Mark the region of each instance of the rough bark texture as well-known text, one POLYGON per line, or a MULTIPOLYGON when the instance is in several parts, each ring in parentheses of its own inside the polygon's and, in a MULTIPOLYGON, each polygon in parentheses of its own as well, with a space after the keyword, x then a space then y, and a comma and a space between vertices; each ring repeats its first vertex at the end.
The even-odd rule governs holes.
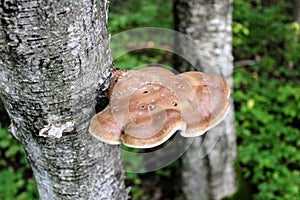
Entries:
MULTIPOLYGON (((197 69, 204 72, 222 75, 228 82, 232 86, 233 57, 231 52, 232 48, 231 43, 232 38, 231 33, 232 9, 232 4, 231 0, 216 1, 210 0, 175 0, 174 8, 175 18, 175 25, 177 30, 187 34, 195 40, 195 44, 191 46, 176 41, 177 47, 184 53, 185 57, 190 63, 182 62, 175 63, 180 71, 196 70, 190 66, 198 67, 197 69)), ((201 137, 196 138, 192 145, 188 150, 183 158, 183 170, 182 174, 183 182, 183 191, 187 199, 195 200, 216 199, 220 199, 234 193, 236 189, 235 180, 235 175, 233 163, 236 156, 236 140, 234 124, 234 113, 232 108, 227 117, 221 125, 213 129, 201 137)))
POLYGON ((64 0, 60 1, 46 0, 5 0, 0 2, 0 79, 1 97, 10 116, 12 124, 11 129, 12 134, 21 142, 25 149, 36 179, 40 196, 40 199, 52 200, 59 199, 127 199, 128 192, 125 188, 124 181, 124 174, 121 164, 119 147, 107 145, 91 137, 87 130, 91 116, 95 113, 95 99, 98 83, 102 84, 110 75, 110 69, 111 60, 107 27, 108 1, 80 0, 64 0), (63 127, 70 124, 73 131, 68 130, 63 127), (58 133, 60 129, 65 131, 60 138, 58 133), (40 130, 45 137, 38 136, 40 130), (43 129, 46 124, 52 125, 47 128, 43 129))

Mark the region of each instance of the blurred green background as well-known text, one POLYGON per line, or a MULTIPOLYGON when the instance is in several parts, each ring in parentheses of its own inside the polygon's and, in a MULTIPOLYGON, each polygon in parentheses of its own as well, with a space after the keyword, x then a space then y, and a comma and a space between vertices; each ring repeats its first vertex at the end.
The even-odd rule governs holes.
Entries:
MULTIPOLYGON (((291 14, 293 7, 292 1, 286 1, 234 0, 233 21, 233 53, 236 61, 252 60, 251 65, 241 66, 236 66, 234 73, 234 91, 233 96, 235 101, 238 154, 235 164, 239 187, 238 192, 232 197, 226 199, 254 199, 258 200, 273 199, 300 199, 300 70, 300 25, 293 21, 291 14)), ((38 199, 37 189, 29 166, 26 161, 24 151, 17 141, 7 131, 9 123, 2 105, 0 108, 1 119, 0 132, 0 200, 25 200, 38 199)), ((129 0, 125 1, 117 0, 112 0, 110 4, 109 23, 109 31, 112 35, 131 28, 153 26, 173 29, 172 0, 159 0, 147 1, 129 0)), ((124 55, 115 61, 115 65, 122 68, 126 68, 152 62, 170 64, 172 57, 168 52, 158 52, 158 50, 149 49, 124 55)), ((143 178, 150 175, 132 174, 128 173, 126 183, 132 186, 132 199, 139 199, 150 190, 143 183, 143 178)), ((174 174, 181 164, 177 161, 168 167, 157 171, 151 174, 154 182, 169 179, 174 174)))

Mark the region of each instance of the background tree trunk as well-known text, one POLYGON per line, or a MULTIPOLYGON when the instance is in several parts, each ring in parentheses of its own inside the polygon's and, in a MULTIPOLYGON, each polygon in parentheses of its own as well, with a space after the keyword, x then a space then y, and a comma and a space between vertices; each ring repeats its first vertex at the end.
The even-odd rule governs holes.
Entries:
POLYGON ((293 8, 293 19, 300 24, 300 0, 292 0, 294 1, 293 5, 294 3, 293 8))
MULTIPOLYGON (((180 71, 195 70, 192 66, 198 67, 198 70, 223 76, 232 87, 233 57, 231 52, 232 48, 231 42, 232 40, 231 30, 232 14, 232 0, 219 1, 207 0, 175 0, 174 4, 175 26, 177 30, 187 34, 195 40, 195 45, 180 44, 180 40, 175 42, 176 46, 184 55, 186 60, 190 61, 190 64, 181 60, 176 60, 175 64, 180 71)), ((183 191, 187 199, 198 200, 203 199, 220 199, 234 193, 236 189, 235 180, 235 175, 233 163, 236 156, 236 140, 234 124, 234 113, 232 108, 224 122, 201 137, 196 138, 182 159, 183 165, 182 177, 183 181, 183 191)))
POLYGON ((28 160, 32 167, 41 199, 53 200, 58 199, 127 199, 128 192, 125 188, 124 181, 124 172, 121 165, 120 151, 119 147, 104 144, 88 134, 87 128, 91 117, 95 111, 95 99, 98 82, 107 84, 107 80, 110 76, 112 60, 110 54, 107 27, 108 1, 68 0, 57 1, 39 0, 32 1, 22 0, 6 0, 0 2, 0 16, 1 20, 0 39, 0 76, 1 98, 11 118, 11 132, 22 144, 26 151, 28 160), (61 136, 59 131, 65 131, 61 136), (48 124, 48 128, 42 128, 48 124), (39 132, 43 137, 39 136, 39 132))

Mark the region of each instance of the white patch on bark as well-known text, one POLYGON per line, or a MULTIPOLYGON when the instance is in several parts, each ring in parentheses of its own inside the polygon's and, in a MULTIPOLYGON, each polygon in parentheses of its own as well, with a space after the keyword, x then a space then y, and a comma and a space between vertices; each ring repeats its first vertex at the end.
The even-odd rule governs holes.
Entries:
POLYGON ((60 123, 50 123, 44 126, 39 132, 39 136, 53 138, 58 138, 62 137, 62 133, 65 132, 71 132, 74 128, 74 122, 68 121, 70 122, 60 123))

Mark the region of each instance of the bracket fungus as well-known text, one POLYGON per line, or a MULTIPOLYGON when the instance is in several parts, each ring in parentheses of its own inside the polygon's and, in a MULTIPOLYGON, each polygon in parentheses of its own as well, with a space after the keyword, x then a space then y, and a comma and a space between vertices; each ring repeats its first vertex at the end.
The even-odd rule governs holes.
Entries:
POLYGON ((107 94, 110 101, 109 105, 102 111, 93 116, 90 124, 89 131, 93 136, 104 142, 111 144, 123 144, 129 147, 138 148, 151 148, 159 145, 165 142, 177 131, 184 137, 195 137, 201 135, 221 122, 228 113, 230 106, 229 95, 230 97, 230 88, 225 80, 219 76, 193 71, 182 73, 177 75, 166 69, 158 67, 148 67, 138 70, 115 70, 107 94))

